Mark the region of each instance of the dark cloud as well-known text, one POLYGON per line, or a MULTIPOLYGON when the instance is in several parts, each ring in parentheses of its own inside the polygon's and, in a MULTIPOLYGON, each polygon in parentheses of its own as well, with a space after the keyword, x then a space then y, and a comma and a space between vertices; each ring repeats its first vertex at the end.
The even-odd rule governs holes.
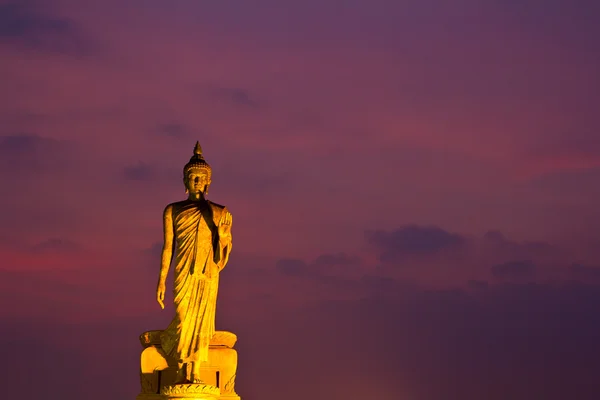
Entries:
POLYGON ((490 284, 486 281, 472 280, 468 280, 467 282, 467 286, 469 289, 478 290, 484 290, 488 288, 489 288, 490 284))
POLYGON ((0 40, 6 41, 40 50, 79 55, 87 53, 91 49, 91 44, 76 23, 71 19, 46 15, 37 9, 34 2, 12 2, 0 5, 0 40))
POLYGON ((399 282, 389 277, 367 274, 360 278, 360 284, 365 287, 366 287, 369 292, 378 294, 392 292, 397 290, 401 290, 407 283, 406 283, 400 287, 399 282))
POLYGON ((123 169, 123 174, 126 179, 132 181, 150 181, 156 179, 156 172, 154 168, 150 165, 146 164, 142 162, 137 163, 139 164, 127 166, 123 169))
POLYGON ((488 231, 483 235, 482 246, 483 251, 496 258, 507 262, 516 259, 532 259, 555 260, 563 260, 569 257, 566 252, 554 245, 543 241, 527 241, 519 242, 508 239, 505 235, 498 231, 488 231))
POLYGON ((198 90, 202 97, 204 97, 213 104, 227 106, 234 106, 251 109, 256 108, 260 105, 258 102, 248 90, 243 88, 222 86, 211 84, 207 84, 203 85, 194 85, 195 90, 198 90))
MULTIPOLYGON (((580 168, 551 172, 537 177, 526 182, 527 187, 535 189, 550 196, 562 198, 579 198, 590 203, 600 200, 600 189, 597 184, 600 179, 600 167, 592 167, 590 168, 580 168)), ((582 145, 582 147, 591 151, 595 154, 599 154, 600 148, 600 143, 597 150, 590 150, 591 146, 582 145)), ((594 134, 595 139, 600 135, 594 134)), ((560 149, 565 147, 557 146, 560 149)))
POLYGON ((145 249, 145 253, 149 256, 153 258, 155 260, 160 260, 161 255, 162 253, 163 243, 162 241, 160 242, 156 242, 152 244, 149 248, 145 249))
POLYGON ((412 286, 411 282, 405 280, 401 281, 380 274, 369 269, 361 258, 343 253, 324 254, 309 262, 297 259, 281 259, 276 262, 276 269, 280 274, 275 280, 284 278, 287 284, 299 284, 311 292, 320 293, 319 297, 323 296, 328 297, 353 297, 363 295, 367 296, 374 295, 383 295, 401 290, 405 285, 412 286))
POLYGON ((499 243, 503 243, 507 242, 507 240, 504 235, 500 232, 499 231, 491 230, 492 231, 488 231, 483 235, 483 239, 492 242, 499 243))
POLYGON ((491 272, 494 277, 501 280, 508 281, 521 282, 534 280, 536 275, 536 266, 531 260, 523 260, 521 261, 513 261, 495 265, 491 267, 491 272))
POLYGON ((71 21, 65 19, 45 17, 36 13, 29 5, 21 3, 10 3, 0 5, 0 37, 29 37, 33 35, 48 33, 66 34, 73 28, 71 21))
POLYGON ((296 259, 282 259, 277 261, 276 267, 279 271, 285 275, 296 276, 305 276, 309 274, 308 270, 307 265, 304 261, 296 259))
POLYGON ((241 106, 250 107, 254 108, 258 106, 258 104, 250 95, 249 91, 239 88, 213 87, 210 91, 211 95, 215 97, 218 100, 223 99, 231 101, 233 104, 241 106))
POLYGON ((191 135, 188 128, 182 124, 173 122, 171 123, 159 124, 156 130, 159 135, 177 139, 185 138, 191 135))
POLYGON ((589 283, 596 283, 595 269, 587 266, 574 265, 569 268, 569 255, 550 243, 533 241, 516 242, 507 238, 499 231, 489 231, 480 238, 450 233, 438 227, 423 227, 412 225, 389 232, 383 231, 369 231, 365 236, 366 243, 375 248, 380 264, 365 260, 358 256, 348 253, 323 254, 308 262, 298 259, 282 259, 277 262, 277 268, 283 275, 312 279, 338 286, 360 286, 367 291, 373 291, 366 283, 389 278, 400 279, 417 278, 421 273, 429 277, 445 276, 447 269, 442 266, 450 266, 461 283, 474 290, 484 289, 490 284, 484 280, 488 277, 484 271, 488 268, 492 278, 500 282, 521 282, 543 281, 547 279, 574 279, 589 283), (406 270, 398 267, 409 265, 416 267, 406 270))
POLYGON ((383 231, 379 230, 366 232, 366 239, 368 243, 376 248, 380 251, 380 260, 384 262, 392 262, 401 260, 411 256, 424 256, 436 254, 442 251, 461 248, 466 242, 466 238, 458 234, 448 232, 438 227, 432 226, 407 225, 391 232, 383 231))
POLYGON ((302 183, 301 179, 305 179, 299 171, 289 168, 289 164, 284 164, 285 155, 279 154, 261 154, 257 152, 236 152, 230 151, 228 154, 228 162, 213 161, 207 158, 207 160, 213 167, 213 185, 225 182, 234 182, 238 190, 251 193, 258 193, 262 195, 288 195, 298 190, 302 187, 302 183))
MULTIPOLYGON (((78 212, 73 211, 72 207, 68 205, 56 204, 48 202, 33 205, 27 204, 14 204, 14 199, 6 197, 2 199, 8 206, 4 205, 4 209, 9 211, 0 213, 0 235, 5 236, 10 235, 21 242, 32 236, 50 237, 63 234, 65 238, 81 226, 81 218, 78 212)), ((24 184, 17 189, 22 190, 28 190, 26 185, 24 184)), ((26 250, 31 251, 31 247, 26 250)))
POLYGON ((9 154, 13 152, 23 153, 32 151, 39 147, 46 145, 54 144, 56 141, 52 140, 54 139, 43 138, 33 135, 21 134, 23 135, 6 136, 2 137, 0 143, 0 150, 4 153, 9 154))
POLYGON ((31 267, 20 269, 21 265, 8 261, 3 267, 14 268, 15 271, 0 269, 0 300, 5 304, 13 305, 0 313, 3 317, 14 316, 34 320, 54 319, 85 318, 88 313, 97 312, 102 308, 103 302, 98 300, 112 292, 114 288, 99 287, 88 282, 83 283, 79 279, 89 262, 84 259, 61 258, 52 268, 48 268, 46 260, 42 257, 36 257, 35 262, 36 270, 30 270, 31 267), (56 264, 61 264, 62 271, 55 271, 56 264), (80 268, 74 270, 73 265, 80 268))
POLYGON ((568 277, 574 280, 585 283, 600 283, 600 267, 590 266, 579 264, 572 264, 568 269, 569 275, 568 277))
POLYGON ((556 41, 563 46, 567 44, 579 49, 585 48, 598 42, 596 34, 600 32, 594 18, 600 13, 600 8, 595 0, 579 0, 575 4, 565 3, 560 0, 541 2, 537 0, 495 2, 489 7, 490 11, 496 13, 496 18, 501 19, 508 23, 514 23, 523 28, 528 28, 526 32, 530 34, 536 33, 543 37, 556 41))
POLYGON ((82 246, 78 243, 68 239, 60 238, 51 238, 33 246, 30 250, 34 253, 74 253, 82 250, 82 246))
POLYGON ((489 244, 497 245, 499 249, 508 253, 513 254, 521 252, 542 253, 556 255, 560 250, 550 243, 537 241, 531 241, 517 242, 508 239, 501 232, 495 231, 488 231, 483 236, 483 240, 489 244))
POLYGON ((362 260, 358 257, 349 255, 345 253, 338 253, 336 254, 324 254, 317 257, 312 265, 316 268, 323 270, 330 270, 339 266, 346 268, 360 266, 362 265, 362 260))
POLYGON ((296 259, 281 259, 276 262, 276 268, 285 275, 292 276, 316 278, 323 279, 330 276, 333 280, 342 280, 350 278, 356 279, 362 276, 363 262, 359 257, 346 254, 347 253, 339 253, 335 254, 323 254, 317 257, 314 261, 307 263, 302 260, 296 259))
POLYGON ((65 169, 71 165, 72 157, 72 151, 71 147, 68 143, 50 138, 31 134, 0 136, 0 165, 5 173, 9 172, 14 175, 33 172, 40 173, 65 169))

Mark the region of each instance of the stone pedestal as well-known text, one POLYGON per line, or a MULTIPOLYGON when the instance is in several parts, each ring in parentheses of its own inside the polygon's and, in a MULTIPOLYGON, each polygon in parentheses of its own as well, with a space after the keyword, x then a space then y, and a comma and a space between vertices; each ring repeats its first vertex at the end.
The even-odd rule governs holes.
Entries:
POLYGON ((149 331, 140 335, 140 341, 144 349, 141 355, 141 367, 140 371, 141 385, 141 391, 136 400, 241 400, 234 390, 237 365, 237 352, 233 347, 237 339, 235 334, 223 331, 217 331, 210 343, 208 365, 201 369, 200 377, 204 384, 194 384, 174 385, 177 369, 177 361, 167 356, 161 348, 160 335, 163 331, 149 331))

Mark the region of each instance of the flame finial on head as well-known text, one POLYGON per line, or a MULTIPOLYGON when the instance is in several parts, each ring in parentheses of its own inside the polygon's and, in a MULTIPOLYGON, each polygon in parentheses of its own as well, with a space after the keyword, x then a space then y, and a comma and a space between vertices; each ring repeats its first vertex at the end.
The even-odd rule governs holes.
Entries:
POLYGON ((194 155, 191 157, 189 162, 185 165, 184 170, 184 177, 190 170, 194 169, 199 170, 203 170, 207 172, 210 177, 211 173, 211 168, 203 157, 202 152, 202 148, 198 140, 194 148, 194 155))
POLYGON ((194 150, 194 154, 197 156, 202 156, 202 148, 199 142, 200 141, 197 141, 194 150))

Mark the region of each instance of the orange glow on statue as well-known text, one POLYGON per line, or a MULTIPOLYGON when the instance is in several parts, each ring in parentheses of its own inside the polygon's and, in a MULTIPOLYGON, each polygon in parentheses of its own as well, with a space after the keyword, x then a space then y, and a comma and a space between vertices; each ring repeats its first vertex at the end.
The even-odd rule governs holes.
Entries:
POLYGON ((157 300, 163 310, 167 275, 175 252, 174 274, 175 272, 174 290, 175 316, 168 328, 162 332, 160 337, 162 348, 167 355, 178 361, 177 384, 190 383, 203 383, 200 379, 200 368, 208 362, 209 344, 215 333, 215 315, 220 271, 224 268, 228 261, 232 246, 231 226, 233 217, 224 206, 208 201, 205 197, 211 182, 211 168, 203 158, 201 146, 197 142, 193 156, 184 168, 184 182, 188 196, 186 200, 170 204, 164 209, 163 220, 164 242, 162 253, 160 273, 157 288, 157 300))

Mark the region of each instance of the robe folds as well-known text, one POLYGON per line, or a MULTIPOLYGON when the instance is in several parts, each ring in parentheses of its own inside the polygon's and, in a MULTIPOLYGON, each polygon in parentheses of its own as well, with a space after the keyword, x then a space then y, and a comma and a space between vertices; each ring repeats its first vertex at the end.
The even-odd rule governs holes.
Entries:
POLYGON ((215 314, 220 270, 225 266, 231 249, 231 236, 221 239, 218 234, 218 226, 227 213, 227 208, 208 201, 185 201, 172 204, 172 215, 174 239, 175 261, 174 292, 175 316, 171 323, 161 336, 162 348, 167 354, 181 362, 200 362, 208 360, 208 348, 215 331, 215 314))

